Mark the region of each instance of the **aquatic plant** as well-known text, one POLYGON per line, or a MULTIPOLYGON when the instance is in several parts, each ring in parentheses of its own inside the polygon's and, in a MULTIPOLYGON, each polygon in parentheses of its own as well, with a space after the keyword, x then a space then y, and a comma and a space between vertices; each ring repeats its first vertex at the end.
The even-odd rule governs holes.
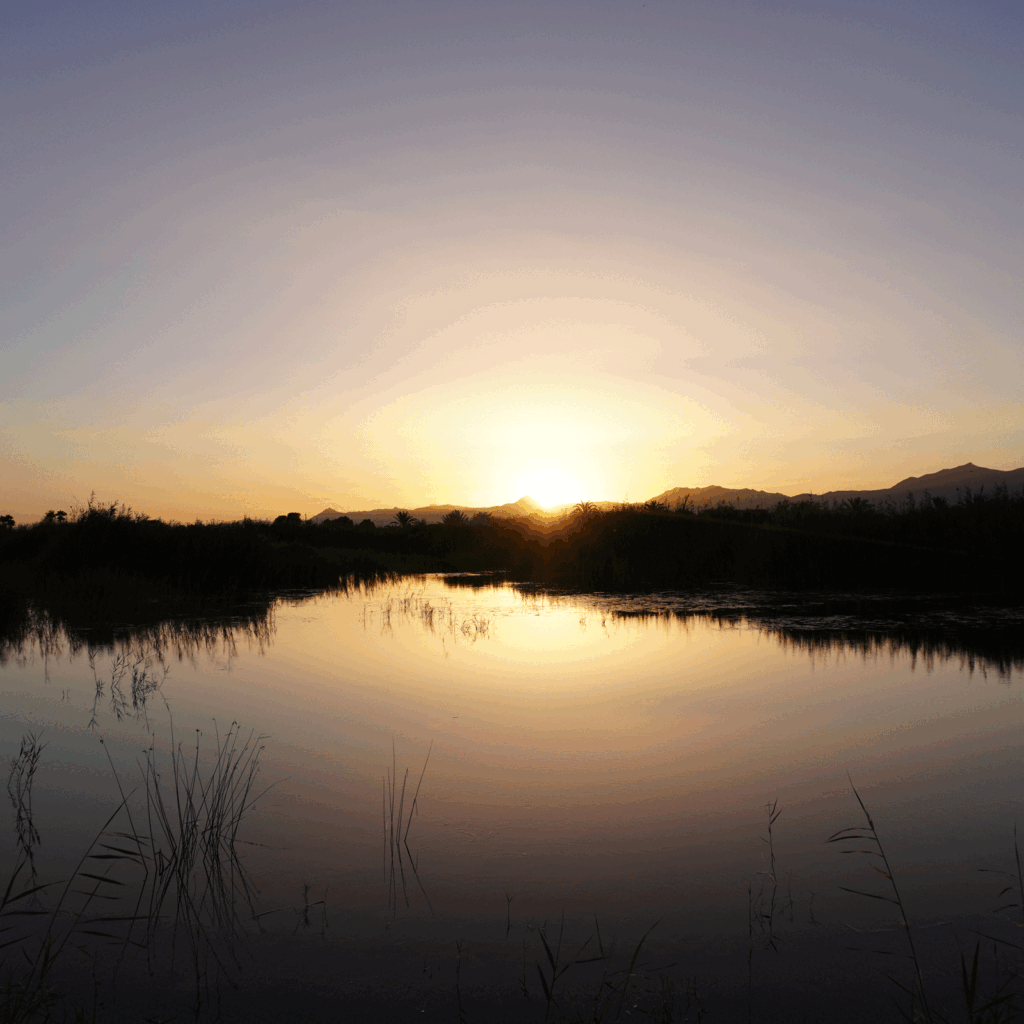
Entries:
POLYGON ((73 949, 82 950, 88 942, 108 947, 109 969, 113 972, 131 950, 144 949, 150 973, 154 973, 162 926, 169 925, 171 970, 179 940, 185 943, 193 977, 195 1014, 210 996, 217 976, 228 976, 234 939, 244 918, 254 915, 254 892, 238 853, 239 829, 246 814, 265 791, 256 790, 261 744, 254 732, 244 736, 236 722, 222 736, 215 725, 212 756, 204 758, 197 729, 195 750, 189 754, 172 740, 169 771, 160 770, 154 737, 140 764, 143 801, 141 812, 132 806, 132 793, 126 793, 119 771, 109 761, 121 798, 66 880, 36 884, 32 854, 41 840, 32 813, 32 784, 43 747, 33 734, 25 734, 19 755, 12 762, 8 786, 14 806, 19 852, 0 902, 0 947, 6 979, 0 991, 0 1021, 10 1024, 44 1018, 61 998, 51 983, 55 970, 73 949), (44 897, 57 888, 60 894, 48 908, 44 897), (112 828, 119 817, 127 826, 112 828))
POLYGON ((406 865, 432 913, 433 908, 420 878, 417 861, 407 843, 414 815, 418 814, 418 802, 420 790, 432 750, 432 742, 428 750, 414 792, 410 794, 410 802, 406 812, 406 796, 410 770, 405 768, 400 790, 397 781, 397 764, 395 747, 393 741, 392 762, 382 778, 382 811, 384 846, 384 880, 387 896, 387 912, 392 918, 397 914, 400 890, 405 907, 410 907, 406 865))
MULTIPOLYGON (((827 843, 855 844, 841 852, 873 858, 872 869, 887 882, 881 893, 844 886, 839 888, 855 895, 889 904, 896 909, 897 924, 904 937, 905 949, 903 956, 911 967, 910 981, 885 971, 885 977, 907 998, 904 1004, 896 1003, 897 1012, 908 1022, 922 1021, 926 1024, 947 1024, 948 1018, 938 1012, 930 995, 911 922, 896 877, 877 828, 864 801, 848 775, 851 789, 867 824, 843 828, 828 838, 827 843)), ((975 942, 969 965, 967 955, 959 948, 960 977, 968 1024, 1003 1024, 1017 1018, 1019 1010, 1015 1003, 1016 993, 1013 988, 1020 975, 1010 972, 986 995, 981 987, 979 963, 981 940, 975 942)), ((1001 897, 1014 889, 1020 894, 1021 901, 998 908, 996 912, 1008 909, 1020 909, 1024 914, 1024 876, 1021 872, 1021 857, 1014 828, 1014 851, 1017 869, 1014 879, 1017 885, 1004 888, 1001 897)), ((893 956, 893 950, 870 947, 860 950, 886 956, 893 956)), ((1021 948, 1005 940, 982 935, 993 942, 1021 948)))

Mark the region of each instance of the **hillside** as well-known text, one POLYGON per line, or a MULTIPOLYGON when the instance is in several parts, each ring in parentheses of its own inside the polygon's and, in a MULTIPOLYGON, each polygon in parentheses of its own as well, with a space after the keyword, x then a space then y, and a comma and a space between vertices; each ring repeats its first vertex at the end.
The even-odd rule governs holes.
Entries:
POLYGON ((461 511, 469 517, 481 512, 501 517, 521 517, 535 515, 540 512, 539 506, 526 495, 517 501, 497 506, 483 507, 473 507, 450 504, 435 504, 411 509, 398 507, 340 512, 328 507, 307 521, 317 524, 346 515, 356 524, 368 518, 377 526, 384 526, 392 522, 398 511, 408 511, 416 518, 432 524, 441 522, 444 516, 453 511, 461 511))
POLYGON ((1012 494, 1024 488, 1024 467, 1009 471, 995 470, 968 464, 917 477, 909 477, 887 488, 871 490, 837 490, 819 494, 805 493, 789 496, 783 494, 749 489, 732 489, 713 485, 702 488, 676 487, 663 492, 653 499, 673 506, 688 498, 691 506, 696 509, 725 503, 741 509, 769 508, 782 501, 797 502, 807 500, 832 502, 860 498, 877 505, 889 501, 903 503, 912 494, 917 500, 927 490, 932 497, 939 497, 955 503, 966 490, 976 493, 982 489, 990 495, 998 486, 1005 486, 1012 494))
MULTIPOLYGON (((693 511, 724 503, 738 509, 770 508, 784 501, 797 502, 809 500, 841 503, 852 498, 861 498, 877 505, 890 501, 902 504, 911 493, 917 499, 925 492, 953 503, 968 489, 973 493, 983 490, 989 495, 999 486, 1005 486, 1012 494, 1024 489, 1024 467, 1009 471, 995 470, 968 464, 917 477, 909 477, 887 488, 868 490, 836 490, 820 494, 804 493, 793 495, 747 488, 729 488, 716 485, 701 487, 673 487, 648 500, 662 502, 674 507, 686 500, 693 511)), ((499 517, 550 520, 570 510, 571 506, 544 511, 527 495, 516 501, 496 506, 476 507, 452 504, 435 504, 411 509, 395 507, 342 512, 330 507, 309 518, 308 522, 319 523, 345 515, 357 523, 369 518, 377 526, 384 526, 392 522, 397 511, 404 510, 429 524, 438 523, 451 511, 460 511, 470 517, 480 512, 499 517)), ((600 501, 593 503, 601 510, 613 509, 618 503, 600 501)))

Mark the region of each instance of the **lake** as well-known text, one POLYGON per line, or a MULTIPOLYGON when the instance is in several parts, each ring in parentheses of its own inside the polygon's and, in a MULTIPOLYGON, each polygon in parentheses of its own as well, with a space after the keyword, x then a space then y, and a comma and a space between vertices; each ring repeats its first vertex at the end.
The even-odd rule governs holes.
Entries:
MULTIPOLYGON (((146 753, 168 779, 172 737, 209 766, 219 736, 260 737, 258 790, 239 830, 239 864, 250 892, 232 947, 241 950, 212 983, 225 1019, 344 1019, 390 1019, 487 1020, 555 1020, 598 990, 607 959, 556 974, 543 944, 583 960, 617 936, 617 971, 649 930, 622 1005, 659 1019, 770 1020, 894 1016, 884 969, 910 984, 898 907, 847 890, 893 896, 860 843, 827 843, 838 830, 867 824, 852 787, 871 814, 911 925, 924 980, 936 1001, 955 998, 960 983, 957 939, 970 955, 979 932, 999 940, 981 954, 984 983, 994 989, 1018 962, 1013 903, 1014 829, 1022 808, 1024 630, 1019 609, 954 606, 937 598, 753 593, 725 585, 699 593, 622 595, 557 593, 484 576, 425 576, 321 595, 286 595, 236 618, 70 636, 39 621, 2 647, 2 752, 10 759, 29 730, 46 743, 32 787, 39 879, 64 878, 121 799, 111 763, 131 804, 139 804, 146 753), (541 974, 554 972, 556 1003, 549 1007, 541 974)), ((128 973, 118 983, 126 1007, 148 987, 128 973)), ((164 984, 185 999, 192 983, 187 970, 164 984)), ((66 967, 66 985, 84 985, 78 967, 66 967)))

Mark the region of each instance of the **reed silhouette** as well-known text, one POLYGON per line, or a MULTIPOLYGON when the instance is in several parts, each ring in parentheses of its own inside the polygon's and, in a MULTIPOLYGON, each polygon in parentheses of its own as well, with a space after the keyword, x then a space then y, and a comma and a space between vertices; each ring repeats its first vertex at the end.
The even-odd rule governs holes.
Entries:
POLYGON ((557 518, 507 518, 450 511, 439 524, 426 524, 404 511, 395 513, 392 528, 377 529, 369 518, 356 527, 342 517, 321 523, 305 522, 295 513, 270 522, 247 519, 238 522, 178 524, 151 519, 115 502, 74 509, 66 523, 46 518, 33 526, 0 530, 0 585, 6 592, 33 596, 77 593, 94 605, 129 595, 134 606, 170 601, 236 598, 274 590, 334 588, 342 580, 391 573, 502 570, 515 577, 589 589, 614 590, 691 586, 724 580, 760 587, 937 590, 952 593, 1018 593, 1017 581, 1024 568, 1024 496, 998 488, 991 494, 964 492, 956 504, 927 495, 877 507, 860 497, 830 504, 815 501, 783 502, 770 509, 738 509, 724 504, 694 512, 685 502, 673 508, 656 501, 601 510, 585 500, 557 518))
POLYGON ((8 1024, 69 1019, 103 1019, 98 998, 100 984, 113 986, 121 970, 146 976, 156 992, 179 972, 181 955, 192 976, 191 1016, 197 1021, 210 1004, 220 978, 230 979, 239 966, 234 950, 244 921, 255 917, 255 892, 238 852, 240 825, 263 791, 256 790, 261 746, 255 734, 243 735, 236 722, 223 735, 215 728, 213 749, 202 749, 199 729, 192 753, 175 744, 172 722, 168 768, 159 767, 155 733, 140 765, 140 785, 129 791, 107 751, 120 799, 65 881, 37 882, 34 857, 41 838, 33 813, 32 788, 43 746, 32 732, 24 735, 18 756, 12 759, 7 788, 14 808, 18 852, 0 903, 0 1020, 8 1024), (94 1003, 71 998, 55 986, 70 961, 84 953, 92 961, 94 1003))
MULTIPOLYGON (((0 900, 0 1021, 16 1024, 68 1020, 253 1020, 240 994, 218 988, 218 980, 238 981, 244 968, 234 949, 248 921, 262 930, 254 892, 237 851, 240 827, 258 797, 259 739, 234 725, 188 751, 171 734, 165 769, 158 770, 154 743, 139 763, 139 791, 126 793, 123 772, 110 764, 121 798, 66 879, 41 884, 27 875, 31 852, 41 842, 32 809, 32 784, 44 747, 36 735, 25 734, 8 782, 20 847, 0 900), (66 960, 87 954, 97 990, 67 990, 66 960), (106 1002, 96 992, 130 982, 149 1004, 106 1002), (191 976, 191 1003, 186 1007, 174 983, 177 947, 191 976)), ((544 921, 523 919, 521 971, 497 981, 492 971, 515 969, 518 953, 488 967, 488 984, 482 988, 472 943, 457 939, 450 1001, 438 1001, 428 1016, 425 1006, 389 1002, 357 1016, 360 988, 355 968, 328 951, 330 978, 311 980, 302 991, 300 1017, 288 1001, 281 1014, 308 1021, 345 1019, 492 1020, 552 1024, 624 1024, 635 1019, 663 1022, 803 1019, 807 1010, 769 1002, 775 989, 754 981, 754 955, 772 957, 757 972, 778 982, 778 953, 793 936, 792 896, 784 897, 776 834, 783 818, 777 799, 765 804, 764 863, 748 890, 749 967, 743 1003, 721 986, 702 984, 679 963, 656 960, 649 951, 657 923, 624 945, 608 939, 597 917, 588 927, 567 923, 564 912, 544 921), (317 985, 334 996, 311 1005, 317 985), (355 999, 344 994, 354 984, 355 999)), ((943 950, 923 950, 889 849, 865 801, 851 782, 851 790, 864 823, 839 830, 825 841, 867 861, 880 888, 852 885, 839 888, 893 913, 896 929, 870 932, 876 944, 860 951, 884 957, 891 966, 882 974, 898 996, 889 1013, 873 1013, 872 1020, 999 1024, 1018 1018, 1021 987, 1020 945, 1013 937, 1024 912, 1024 877, 1015 833, 1011 870, 993 872, 1010 883, 998 894, 1001 900, 965 950, 952 930, 943 950), (995 946, 1012 951, 1016 964, 1002 961, 995 946), (877 944, 883 935, 896 935, 897 948, 877 944)), ((384 902, 390 919, 408 899, 406 869, 419 881, 408 838, 429 765, 429 750, 414 786, 409 769, 399 772, 394 752, 383 778, 384 902)), ((320 940, 326 941, 326 898, 311 901, 307 882, 290 941, 313 928, 313 911, 321 910, 320 940)), ((516 950, 511 895, 505 894, 504 914, 495 915, 507 953, 516 950)), ((850 1020, 847 1007, 828 998, 808 1019, 850 1020)), ((392 972, 389 983, 399 991, 409 980, 392 972)), ((274 968, 257 960, 249 962, 260 971, 274 968)))
POLYGON ((406 909, 410 906, 409 883, 414 879, 429 908, 433 910, 418 870, 418 859, 413 855, 408 842, 414 816, 419 813, 418 798, 428 764, 433 743, 428 750, 414 791, 408 792, 410 772, 406 767, 399 790, 396 754, 393 742, 392 761, 382 780, 382 810, 384 845, 384 877, 387 894, 387 913, 392 918, 397 914, 400 895, 406 909), (406 809, 407 796, 409 801, 406 809))

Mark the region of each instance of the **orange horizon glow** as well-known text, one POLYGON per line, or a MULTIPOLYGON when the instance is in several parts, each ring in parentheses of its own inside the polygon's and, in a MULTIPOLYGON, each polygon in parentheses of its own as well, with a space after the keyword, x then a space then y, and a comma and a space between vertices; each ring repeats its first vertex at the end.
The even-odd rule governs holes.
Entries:
POLYGON ((888 487, 902 479, 968 463, 1005 470, 1024 466, 1018 271, 1024 251, 1019 202, 1017 62, 1005 18, 961 6, 925 23, 892 5, 869 16, 837 5, 709 15, 713 5, 648 4, 641 13, 612 5, 599 18, 557 6, 440 6, 427 17, 417 5, 328 5, 297 12, 272 0, 242 20, 207 4, 176 20, 142 7, 129 19, 77 7, 25 6, 0 69, 13 120, 4 157, 9 272, 0 276, 6 322, 0 382, 0 512, 24 522, 96 496, 179 521, 444 504, 491 507, 531 494, 541 505, 648 499, 671 488, 716 485, 790 494, 888 487))

